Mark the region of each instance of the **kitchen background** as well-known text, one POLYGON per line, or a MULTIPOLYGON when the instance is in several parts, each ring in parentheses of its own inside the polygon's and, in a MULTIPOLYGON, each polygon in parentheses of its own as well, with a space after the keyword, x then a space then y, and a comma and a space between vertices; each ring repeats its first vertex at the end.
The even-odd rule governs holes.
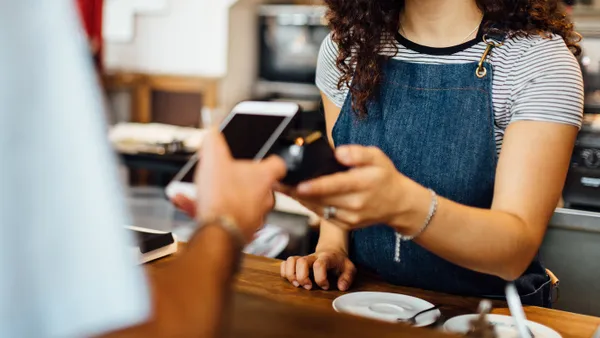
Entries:
MULTIPOLYGON (((202 115, 219 120, 239 101, 250 99, 271 100, 292 100, 301 104, 305 110, 300 123, 309 128, 324 128, 318 92, 313 83, 318 47, 328 31, 323 18, 324 11, 317 0, 295 1, 237 0, 78 0, 90 38, 93 51, 99 52, 95 58, 108 99, 108 118, 111 123, 110 137, 121 156, 123 179, 132 186, 132 206, 136 223, 163 218, 168 221, 173 213, 172 206, 162 198, 162 188, 189 158, 188 150, 195 148, 201 141, 202 115), (102 2, 105 7, 81 5, 102 2)), ((580 133, 564 192, 565 209, 559 209, 553 220, 541 251, 546 263, 561 280, 562 285, 557 308, 600 316, 600 304, 594 301, 600 298, 600 270, 597 262, 600 257, 600 194, 600 47, 600 0, 579 0, 571 10, 577 29, 584 37, 582 42, 583 54, 579 59, 583 71, 586 90, 586 124, 580 133)), ((309 239, 317 230, 296 226, 297 222, 306 222, 306 218, 291 219, 284 217, 272 222, 287 225, 292 237, 289 247, 297 254, 307 250, 311 244, 309 239)), ((174 222, 184 221, 177 213, 174 222)))
MULTIPOLYGON (((218 121, 238 102, 246 99, 293 100, 302 104, 305 112, 301 120, 305 127, 323 129, 324 124, 320 110, 318 90, 313 84, 316 59, 320 43, 328 31, 323 18, 324 8, 319 6, 319 0, 272 1, 266 0, 104 0, 101 55, 104 84, 110 99, 110 122, 157 122, 180 126, 201 127, 201 111, 218 121)), ((565 190, 565 205, 588 209, 600 209, 600 173, 600 146, 593 122, 600 111, 600 0, 578 0, 572 11, 576 27, 583 35, 583 54, 580 58, 587 92, 586 111, 589 122, 581 133, 580 141, 574 154, 573 169, 565 190)), ((159 174, 154 183, 163 184, 170 176, 159 174)), ((175 167, 165 172, 171 175, 175 167)))

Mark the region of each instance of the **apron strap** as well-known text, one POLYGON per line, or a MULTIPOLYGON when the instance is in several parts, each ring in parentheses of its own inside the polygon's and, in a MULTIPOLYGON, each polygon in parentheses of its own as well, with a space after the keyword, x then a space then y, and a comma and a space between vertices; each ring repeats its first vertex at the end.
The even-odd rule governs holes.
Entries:
POLYGON ((504 35, 494 34, 484 34, 483 39, 487 46, 479 62, 475 73, 478 78, 484 78, 487 74, 487 70, 484 66, 484 62, 488 57, 493 48, 502 46, 504 42, 504 35))

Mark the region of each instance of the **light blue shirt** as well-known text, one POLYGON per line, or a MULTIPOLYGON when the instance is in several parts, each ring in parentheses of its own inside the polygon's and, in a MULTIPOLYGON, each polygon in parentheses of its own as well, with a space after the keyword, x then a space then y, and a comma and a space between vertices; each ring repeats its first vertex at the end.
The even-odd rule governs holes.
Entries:
POLYGON ((117 177, 116 162, 108 144, 102 104, 85 42, 78 23, 73 0, 0 0, 0 337, 81 337, 102 333, 143 321, 149 314, 150 306, 145 276, 128 247, 131 239, 123 227, 126 221, 125 207, 117 177))

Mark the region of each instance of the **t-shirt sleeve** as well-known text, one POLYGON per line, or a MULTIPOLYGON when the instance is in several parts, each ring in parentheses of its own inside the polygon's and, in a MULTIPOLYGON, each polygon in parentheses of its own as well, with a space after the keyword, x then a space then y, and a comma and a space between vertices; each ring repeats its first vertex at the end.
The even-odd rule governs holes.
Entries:
POLYGON ((536 38, 529 49, 525 52, 513 69, 512 74, 515 85, 512 94, 512 104, 511 108, 512 116, 511 122, 525 120, 543 121, 561 123, 581 127, 583 114, 584 96, 584 90, 582 76, 579 65, 576 59, 560 36, 554 36, 550 39, 536 38))
POLYGON ((329 34, 324 40, 320 48, 316 73, 316 85, 337 107, 342 107, 346 99, 348 91, 347 87, 343 85, 342 89, 338 89, 338 82, 342 75, 336 65, 336 61, 339 53, 338 47, 329 34))
POLYGON ((73 1, 57 1, 49 5, 36 5, 30 0, 7 2, 0 14, 0 180, 0 337, 80 337, 93 336, 140 323, 150 316, 150 295, 143 269, 138 265, 131 246, 133 239, 124 228, 127 218, 123 193, 118 180, 116 159, 108 144, 102 100, 88 54, 88 49, 80 30, 73 1))

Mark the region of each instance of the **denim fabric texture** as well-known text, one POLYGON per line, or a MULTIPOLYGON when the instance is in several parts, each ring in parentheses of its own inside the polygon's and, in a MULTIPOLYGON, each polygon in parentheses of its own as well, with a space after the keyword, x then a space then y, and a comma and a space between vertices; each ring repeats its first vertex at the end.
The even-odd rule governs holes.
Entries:
MULTIPOLYGON (((379 90, 369 103, 367 116, 361 117, 353 110, 349 95, 333 128, 334 145, 355 144, 378 147, 390 158, 400 172, 424 186, 435 190, 439 195, 465 205, 488 209, 492 202, 497 161, 492 100, 492 66, 486 62, 487 76, 479 79, 475 73, 477 63, 442 65, 418 64, 389 59, 384 66, 384 76, 379 90)), ((391 227, 381 224, 352 232, 350 254, 353 261, 363 268, 373 270, 390 283, 455 294, 503 299, 506 282, 500 278, 462 268, 439 257, 413 242, 401 242, 400 262, 394 261, 396 235, 391 227)), ((525 304, 550 307, 550 280, 537 256, 522 277, 515 282, 525 304)))

